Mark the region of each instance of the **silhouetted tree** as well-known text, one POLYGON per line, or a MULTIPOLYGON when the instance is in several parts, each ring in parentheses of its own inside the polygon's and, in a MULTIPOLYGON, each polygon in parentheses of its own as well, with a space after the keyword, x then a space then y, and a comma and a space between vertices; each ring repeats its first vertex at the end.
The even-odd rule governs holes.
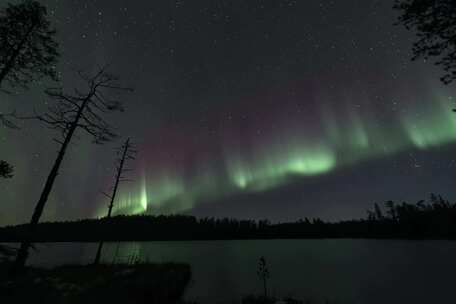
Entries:
POLYGON ((263 283, 264 295, 265 299, 268 295, 267 290, 267 280, 268 280, 270 275, 264 255, 263 257, 260 257, 258 264, 257 274, 262 281, 263 283))
POLYGON ((446 85, 456 79, 456 1, 452 0, 396 0, 394 6, 400 13, 398 20, 398 24, 404 25, 407 29, 417 31, 418 40, 413 44, 413 61, 419 58, 428 59, 435 56, 436 59, 435 64, 443 67, 444 75, 440 78, 446 85))
MULTIPOLYGON (((31 119, 36 119, 46 125, 51 129, 60 131, 61 139, 53 139, 60 144, 60 149, 46 181, 32 216, 28 229, 32 231, 38 223, 47 201, 67 149, 71 142, 76 131, 83 131, 88 134, 93 138, 94 143, 101 144, 110 141, 116 137, 110 126, 102 116, 107 112, 114 111, 123 111, 122 103, 116 100, 110 99, 105 95, 112 91, 130 91, 130 89, 121 87, 117 84, 117 78, 109 74, 102 68, 92 76, 88 76, 80 71, 79 75, 86 86, 85 91, 81 91, 77 89, 71 94, 64 92, 62 88, 46 89, 47 96, 56 103, 49 107, 45 114, 27 117, 31 119)), ((18 271, 24 267, 31 242, 27 239, 22 242, 17 255, 14 271, 18 271)))
POLYGON ((384 219, 383 218, 383 214, 378 204, 376 202, 374 205, 375 218, 378 220, 384 219))
MULTIPOLYGON (((9 4, 4 8, 0 10, 0 90, 7 92, 4 88, 5 81, 9 86, 26 88, 29 83, 45 77, 56 79, 56 73, 55 66, 59 57, 58 44, 55 40, 55 31, 52 27, 48 19, 46 8, 37 1, 26 0, 16 4, 9 4)), ((12 122, 13 113, 0 113, 0 123, 7 127, 17 129, 17 125, 12 122)), ((5 177, 12 177, 12 166, 2 160, 3 167, 6 171, 0 172, 0 176, 5 177)))
POLYGON ((386 212, 393 221, 395 221, 397 218, 397 214, 395 205, 394 201, 389 200, 389 201, 386 202, 385 205, 387 207, 387 211, 386 212))
POLYGON ((376 219, 376 217, 375 212, 371 211, 372 210, 367 210, 367 220, 373 222, 371 221, 375 221, 376 219))
POLYGON ((55 36, 56 32, 48 19, 46 8, 37 1, 29 0, 25 0, 15 4, 8 4, 7 7, 0 11, 0 89, 3 89, 6 81, 10 87, 21 87, 26 88, 29 83, 45 77, 56 79, 56 65, 59 55, 58 48, 58 44, 55 40, 55 36))
MULTIPOLYGON (((107 219, 111 217, 117 191, 119 183, 126 180, 125 173, 131 170, 125 166, 127 161, 135 159, 136 151, 130 141, 129 137, 122 146, 117 149, 118 158, 116 160, 116 172, 114 185, 112 191, 111 195, 104 193, 110 200, 108 207, 107 219)), ((103 240, 99 244, 94 261, 95 265, 99 264, 101 256, 103 245, 103 240)))

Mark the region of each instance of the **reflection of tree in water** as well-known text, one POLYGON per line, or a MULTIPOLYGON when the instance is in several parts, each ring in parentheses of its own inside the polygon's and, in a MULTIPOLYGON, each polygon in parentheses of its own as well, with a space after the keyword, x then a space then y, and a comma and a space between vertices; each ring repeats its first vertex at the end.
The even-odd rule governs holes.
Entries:
POLYGON ((139 262, 143 262, 148 259, 142 255, 143 252, 141 243, 136 242, 130 243, 131 242, 126 243, 119 242, 115 243, 111 243, 108 249, 109 254, 106 255, 105 263, 122 264, 134 264, 139 262))

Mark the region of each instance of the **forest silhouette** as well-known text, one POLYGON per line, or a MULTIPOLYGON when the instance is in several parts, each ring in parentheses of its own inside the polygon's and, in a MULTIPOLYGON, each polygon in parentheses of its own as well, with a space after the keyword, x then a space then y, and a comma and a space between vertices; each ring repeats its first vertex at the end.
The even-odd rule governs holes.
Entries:
POLYGON ((368 210, 366 218, 334 222, 330 222, 317 218, 304 218, 295 222, 273 223, 267 220, 242 220, 227 218, 198 218, 186 215, 135 215, 131 216, 123 215, 107 218, 60 222, 42 222, 30 231, 27 224, 0 228, 0 242, 20 242, 26 239, 35 242, 87 242, 110 241, 143 241, 166 240, 217 240, 240 239, 291 239, 326 238, 368 238, 391 239, 456 239, 456 203, 451 203, 441 196, 432 194, 427 202, 422 200, 414 204, 404 202, 398 203, 391 201, 386 202, 382 208, 376 203, 372 210, 368 210))

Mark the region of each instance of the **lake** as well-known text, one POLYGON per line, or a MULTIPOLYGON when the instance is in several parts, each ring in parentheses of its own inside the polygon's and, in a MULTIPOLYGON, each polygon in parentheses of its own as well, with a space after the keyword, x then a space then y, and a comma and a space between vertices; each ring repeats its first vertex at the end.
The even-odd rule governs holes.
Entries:
MULTIPOLYGON (((271 275, 268 282, 270 294, 280 296, 290 296, 302 299, 308 299, 314 303, 323 303, 328 300, 332 303, 443 303, 454 297, 454 289, 456 274, 456 241, 410 241, 330 239, 328 240, 265 240, 213 241, 121 243, 106 243, 103 258, 105 262, 124 261, 135 257, 152 262, 186 262, 192 266, 193 280, 187 292, 187 299, 204 303, 237 303, 243 295, 262 292, 262 285, 256 274, 258 259, 263 255, 266 259, 271 275)), ((96 248, 96 244, 59 243, 38 245, 39 252, 32 253, 30 263, 35 265, 48 266, 71 263, 88 263, 92 261, 96 248)))

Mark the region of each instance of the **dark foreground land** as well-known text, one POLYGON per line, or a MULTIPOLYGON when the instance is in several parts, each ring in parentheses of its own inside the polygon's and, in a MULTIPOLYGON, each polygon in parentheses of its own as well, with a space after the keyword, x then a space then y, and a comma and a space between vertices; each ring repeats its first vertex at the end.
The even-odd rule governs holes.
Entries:
MULTIPOLYGON (((51 269, 27 268, 24 274, 12 278, 9 274, 10 263, 2 262, 0 266, 0 303, 68 304, 98 304, 102 303, 119 304, 138 304, 142 303, 167 304, 197 304, 199 303, 183 301, 184 295, 191 278, 191 273, 189 265, 172 263, 158 264, 138 263, 130 265, 124 264, 107 265, 103 264, 95 266, 91 265, 72 265, 62 266, 51 269)), ((253 294, 242 297, 241 304, 310 304, 310 302, 289 298, 280 298, 253 294)))
POLYGON ((8 274, 9 264, 4 263, 0 265, 0 303, 66 303, 71 304, 76 303, 93 304, 108 303, 161 303, 165 304, 182 303, 182 297, 191 278, 191 271, 189 266, 185 264, 175 264, 171 263, 161 264, 108 265, 88 266, 63 266, 48 270, 33 268, 28 268, 26 273, 13 279, 8 274))

